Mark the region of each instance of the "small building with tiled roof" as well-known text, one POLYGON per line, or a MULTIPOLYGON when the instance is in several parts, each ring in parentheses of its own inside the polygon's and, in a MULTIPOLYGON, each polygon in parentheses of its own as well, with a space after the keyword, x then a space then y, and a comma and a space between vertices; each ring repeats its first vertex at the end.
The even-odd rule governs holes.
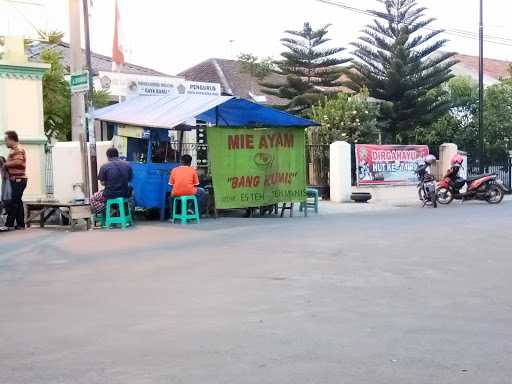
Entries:
MULTIPOLYGON (((69 72, 69 70, 71 63, 71 49, 69 43, 63 42, 55 44, 50 44, 42 42, 30 45, 27 49, 27 55, 30 61, 41 61, 41 53, 46 49, 56 50, 62 54, 62 63, 69 72)), ((108 72, 112 71, 112 58, 108 56, 102 55, 97 53, 91 52, 92 67, 95 74, 101 71, 108 72)), ((123 73, 143 75, 154 76, 158 76, 175 77, 149 68, 129 63, 125 63, 122 71, 123 73)))
MULTIPOLYGON (((501 79, 506 78, 511 76, 510 70, 511 70, 512 62, 494 59, 484 58, 484 82, 485 86, 492 85, 498 83, 501 79)), ((452 72, 457 76, 468 76, 477 82, 479 78, 479 57, 467 55, 457 54, 453 58, 459 62, 456 65, 452 67, 452 72)))
MULTIPOLYGON (((259 83, 258 79, 254 78, 248 73, 242 70, 240 62, 236 60, 214 58, 210 58, 179 73, 178 76, 193 81, 212 82, 221 84, 223 94, 247 98, 262 104, 278 106, 286 105, 289 101, 272 95, 266 95, 263 91, 263 87, 259 83)), ((512 62, 485 58, 484 61, 484 84, 487 86, 497 83, 502 79, 510 76, 510 68, 512 62)), ((452 67, 453 74, 457 76, 468 76, 478 82, 478 57, 466 55, 458 54, 452 57, 459 62, 452 67)), ((281 82, 285 84, 285 77, 277 74, 272 73, 265 78, 264 82, 277 83, 281 82)), ((335 90, 345 92, 351 92, 349 89, 341 85, 347 81, 346 75, 340 78, 340 86, 335 90)))
MULTIPOLYGON (((263 87, 259 84, 259 80, 253 77, 248 73, 242 70, 240 62, 236 60, 232 60, 215 58, 211 58, 185 70, 177 75, 193 82, 194 81, 220 83, 222 88, 222 93, 226 95, 231 95, 248 99, 262 104, 278 106, 286 105, 288 101, 272 95, 267 95, 262 91, 263 87)), ((277 74, 272 73, 265 78, 265 82, 280 83, 285 84, 285 77, 277 74)))

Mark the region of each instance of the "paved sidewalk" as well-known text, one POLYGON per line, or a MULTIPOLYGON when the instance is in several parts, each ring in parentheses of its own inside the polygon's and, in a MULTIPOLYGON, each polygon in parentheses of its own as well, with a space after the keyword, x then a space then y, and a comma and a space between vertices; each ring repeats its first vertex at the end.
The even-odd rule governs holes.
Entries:
MULTIPOLYGON (((363 214, 398 210, 402 208, 418 208, 431 209, 428 207, 422 207, 422 204, 417 197, 417 195, 414 195, 406 199, 390 199, 386 201, 378 200, 380 201, 371 200, 367 203, 357 203, 353 202, 341 203, 336 203, 329 201, 320 201, 320 210, 322 214, 337 214, 344 213, 363 214)), ((459 200, 454 200, 449 206, 438 205, 438 209, 449 209, 457 206, 466 205, 487 205, 488 203, 481 201, 468 201, 463 203, 459 200)), ((512 195, 506 195, 503 203, 512 201, 512 195)), ((309 209, 308 213, 312 211, 309 209)))

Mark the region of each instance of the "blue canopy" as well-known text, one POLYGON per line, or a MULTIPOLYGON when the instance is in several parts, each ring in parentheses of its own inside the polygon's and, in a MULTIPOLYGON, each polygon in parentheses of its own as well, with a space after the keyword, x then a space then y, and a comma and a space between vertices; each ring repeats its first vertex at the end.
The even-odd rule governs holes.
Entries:
POLYGON ((235 98, 231 96, 184 95, 169 94, 162 96, 138 96, 131 98, 124 102, 96 110, 94 114, 96 119, 130 125, 146 127, 171 129, 194 119, 202 120, 219 126, 246 127, 305 127, 319 125, 314 121, 306 119, 244 99, 235 98))
POLYGON ((280 110, 261 105, 245 99, 237 98, 233 98, 216 107, 198 115, 196 118, 219 126, 248 127, 305 127, 318 125, 317 122, 299 117, 280 110))

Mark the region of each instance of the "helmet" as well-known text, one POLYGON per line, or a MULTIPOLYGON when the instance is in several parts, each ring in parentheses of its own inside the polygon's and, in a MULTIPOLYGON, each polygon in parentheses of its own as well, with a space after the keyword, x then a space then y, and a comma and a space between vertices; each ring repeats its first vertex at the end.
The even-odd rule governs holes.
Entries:
POLYGON ((435 156, 431 154, 426 156, 424 161, 426 161, 424 162, 430 165, 432 164, 437 160, 435 156))
POLYGON ((461 164, 465 161, 464 160, 463 156, 457 154, 453 156, 450 162, 452 166, 453 165, 463 165, 461 164))

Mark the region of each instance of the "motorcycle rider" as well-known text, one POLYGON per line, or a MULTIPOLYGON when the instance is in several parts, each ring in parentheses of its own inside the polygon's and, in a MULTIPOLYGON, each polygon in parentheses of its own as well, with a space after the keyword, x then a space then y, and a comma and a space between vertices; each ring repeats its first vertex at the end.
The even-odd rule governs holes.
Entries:
POLYGON ((419 163, 416 171, 418 178, 420 182, 418 185, 418 192, 420 200, 424 202, 424 204, 431 203, 436 207, 435 188, 435 183, 434 178, 431 173, 431 167, 434 163, 437 160, 435 156, 430 154, 425 157, 422 162, 419 163))

